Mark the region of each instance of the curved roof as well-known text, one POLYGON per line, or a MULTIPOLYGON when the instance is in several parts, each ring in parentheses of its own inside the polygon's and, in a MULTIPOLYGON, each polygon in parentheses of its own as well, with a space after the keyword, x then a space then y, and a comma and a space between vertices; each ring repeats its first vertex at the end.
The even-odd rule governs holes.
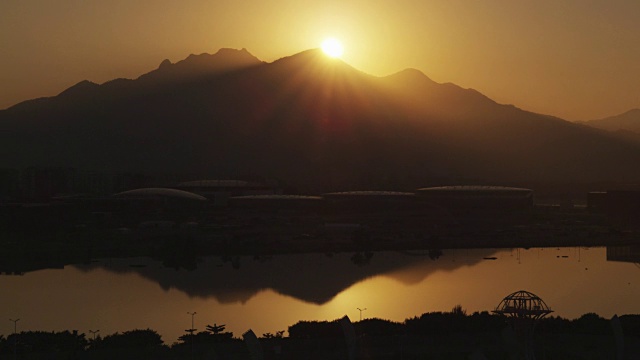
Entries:
POLYGON ((520 290, 505 297, 496 308, 493 312, 496 313, 520 318, 524 317, 537 318, 542 317, 552 312, 553 312, 541 298, 531 292, 520 290))
POLYGON ((435 187, 421 188, 416 191, 421 192, 427 192, 431 191, 438 192, 503 192, 524 192, 528 193, 533 191, 531 189, 511 187, 493 186, 466 186, 445 186, 435 187))
POLYGON ((469 199, 474 198, 481 199, 491 198, 516 199, 530 199, 533 194, 533 190, 522 188, 494 186, 443 186, 439 187, 423 188, 416 190, 416 194, 422 197, 437 198, 454 198, 469 199))
POLYGON ((113 195, 114 197, 129 198, 173 198, 189 200, 206 201, 206 198, 196 194, 189 192, 181 190, 166 188, 142 188, 121 192, 113 195))
POLYGON ((241 196, 231 197, 232 200, 288 200, 292 201, 299 200, 309 200, 311 201, 322 200, 322 197, 316 196, 289 195, 249 195, 247 196, 241 196))
POLYGON ((337 196, 375 196, 402 197, 404 196, 411 197, 416 195, 413 193, 404 192, 384 191, 349 191, 345 192, 340 192, 326 193, 321 196, 330 196, 328 197, 337 196))
POLYGON ((241 180, 198 180, 194 181, 190 181, 179 183, 176 187, 186 187, 184 188, 193 187, 227 187, 225 188, 234 187, 254 187, 259 186, 261 187, 266 186, 258 183, 245 181, 241 180))

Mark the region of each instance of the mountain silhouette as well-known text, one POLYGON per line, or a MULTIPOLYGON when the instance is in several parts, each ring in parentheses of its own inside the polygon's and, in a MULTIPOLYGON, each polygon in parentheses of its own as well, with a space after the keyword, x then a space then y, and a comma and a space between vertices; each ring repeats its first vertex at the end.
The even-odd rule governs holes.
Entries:
POLYGON ((245 50, 222 49, 215 54, 192 55, 174 64, 165 59, 157 69, 134 79, 117 79, 100 85, 84 81, 53 97, 27 101, 0 112, 2 154, 4 167, 59 166, 105 171, 125 171, 200 174, 211 177, 234 177, 241 173, 283 179, 309 192, 364 188, 409 189, 448 179, 479 179, 486 182, 633 181, 640 179, 640 146, 611 134, 549 116, 527 112, 510 105, 498 104, 475 90, 434 82, 418 70, 408 69, 386 77, 375 77, 359 71, 341 60, 328 58, 317 48, 267 63, 262 62, 245 50))
POLYGON ((155 70, 140 76, 138 80, 154 83, 163 82, 180 82, 192 80, 196 78, 207 78, 221 73, 239 69, 246 67, 262 64, 260 60, 248 52, 246 49, 238 50, 223 48, 213 55, 205 53, 198 55, 191 54, 185 59, 173 64, 167 59, 161 62, 160 66, 155 70))
POLYGON ((640 109, 632 109, 628 111, 617 115, 599 119, 584 121, 580 122, 581 124, 600 129, 610 131, 628 131, 636 133, 640 135, 640 109))

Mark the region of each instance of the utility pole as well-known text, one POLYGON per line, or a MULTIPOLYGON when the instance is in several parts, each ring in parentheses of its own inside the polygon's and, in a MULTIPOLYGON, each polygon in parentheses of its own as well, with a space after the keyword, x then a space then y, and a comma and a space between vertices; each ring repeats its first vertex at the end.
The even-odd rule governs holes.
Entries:
POLYGON ((190 333, 191 337, 191 357, 193 360, 194 354, 194 334, 196 330, 194 327, 194 317, 196 314, 196 312, 187 312, 187 314, 191 315, 191 328, 188 330, 186 330, 190 333))
POLYGON ((21 319, 17 318, 19 319, 8 319, 14 323, 14 333, 13 331, 14 339, 14 360, 18 359, 17 358, 17 322, 21 319))

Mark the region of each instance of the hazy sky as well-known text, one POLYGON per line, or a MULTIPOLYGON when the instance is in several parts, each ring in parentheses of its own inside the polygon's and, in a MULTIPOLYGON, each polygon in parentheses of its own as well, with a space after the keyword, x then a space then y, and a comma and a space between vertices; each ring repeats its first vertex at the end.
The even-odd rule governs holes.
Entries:
POLYGON ((640 106, 640 0, 398 0, 390 1, 368 0, 269 0, 0 0, 0 109, 30 98, 55 95, 84 78, 99 83, 118 77, 134 78, 157 67, 165 57, 175 62, 193 53, 215 53, 220 47, 245 48, 264 61, 272 61, 319 45, 323 38, 331 36, 341 39, 345 47, 344 60, 362 71, 379 76, 387 75, 409 67, 417 68, 437 82, 451 82, 466 88, 473 88, 501 103, 510 103, 524 109, 574 120, 592 119, 617 114, 640 106))

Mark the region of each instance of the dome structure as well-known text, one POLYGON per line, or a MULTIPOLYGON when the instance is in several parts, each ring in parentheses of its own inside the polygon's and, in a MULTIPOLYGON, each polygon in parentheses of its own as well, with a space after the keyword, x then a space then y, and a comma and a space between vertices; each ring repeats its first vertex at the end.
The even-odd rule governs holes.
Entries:
POLYGON ((537 319, 543 317, 552 312, 553 312, 541 298, 531 292, 520 290, 505 297, 496 308, 493 312, 511 317, 522 318, 528 318, 537 319))
POLYGON ((431 187, 418 189, 417 192, 421 194, 439 194, 451 196, 455 195, 459 196, 470 197, 474 196, 477 197, 528 197, 532 195, 532 189, 511 187, 495 186, 441 186, 439 187, 431 187))
POLYGON ((242 188, 263 186, 259 184, 241 180, 196 180, 194 181, 190 181, 179 183, 176 187, 185 188, 242 188))
POLYGON ((274 195, 252 195, 232 197, 233 200, 239 201, 243 200, 252 201, 258 201, 262 200, 267 201, 315 201, 322 200, 322 198, 318 196, 294 195, 278 195, 272 194, 274 195))
POLYGON ((204 197, 187 191, 167 188, 143 188, 139 189, 129 190, 112 195, 117 198, 136 199, 176 199, 183 200, 204 201, 208 200, 204 197))
POLYGON ((338 192, 326 193, 321 196, 330 199, 346 199, 369 198, 392 199, 392 198, 403 199, 410 199, 416 196, 414 193, 403 192, 387 191, 348 191, 344 192, 338 192))
POLYGON ((505 297, 492 312, 498 314, 508 317, 511 321, 511 325, 516 335, 520 341, 520 347, 522 358, 529 360, 535 360, 534 341, 534 333, 536 325, 539 319, 553 312, 541 298, 531 292, 520 290, 505 297))
POLYGON ((180 183, 174 187, 178 189, 191 192, 202 196, 210 200, 217 205, 228 205, 230 197, 253 195, 264 195, 273 194, 277 191, 273 187, 255 182, 240 180, 194 180, 180 183))

